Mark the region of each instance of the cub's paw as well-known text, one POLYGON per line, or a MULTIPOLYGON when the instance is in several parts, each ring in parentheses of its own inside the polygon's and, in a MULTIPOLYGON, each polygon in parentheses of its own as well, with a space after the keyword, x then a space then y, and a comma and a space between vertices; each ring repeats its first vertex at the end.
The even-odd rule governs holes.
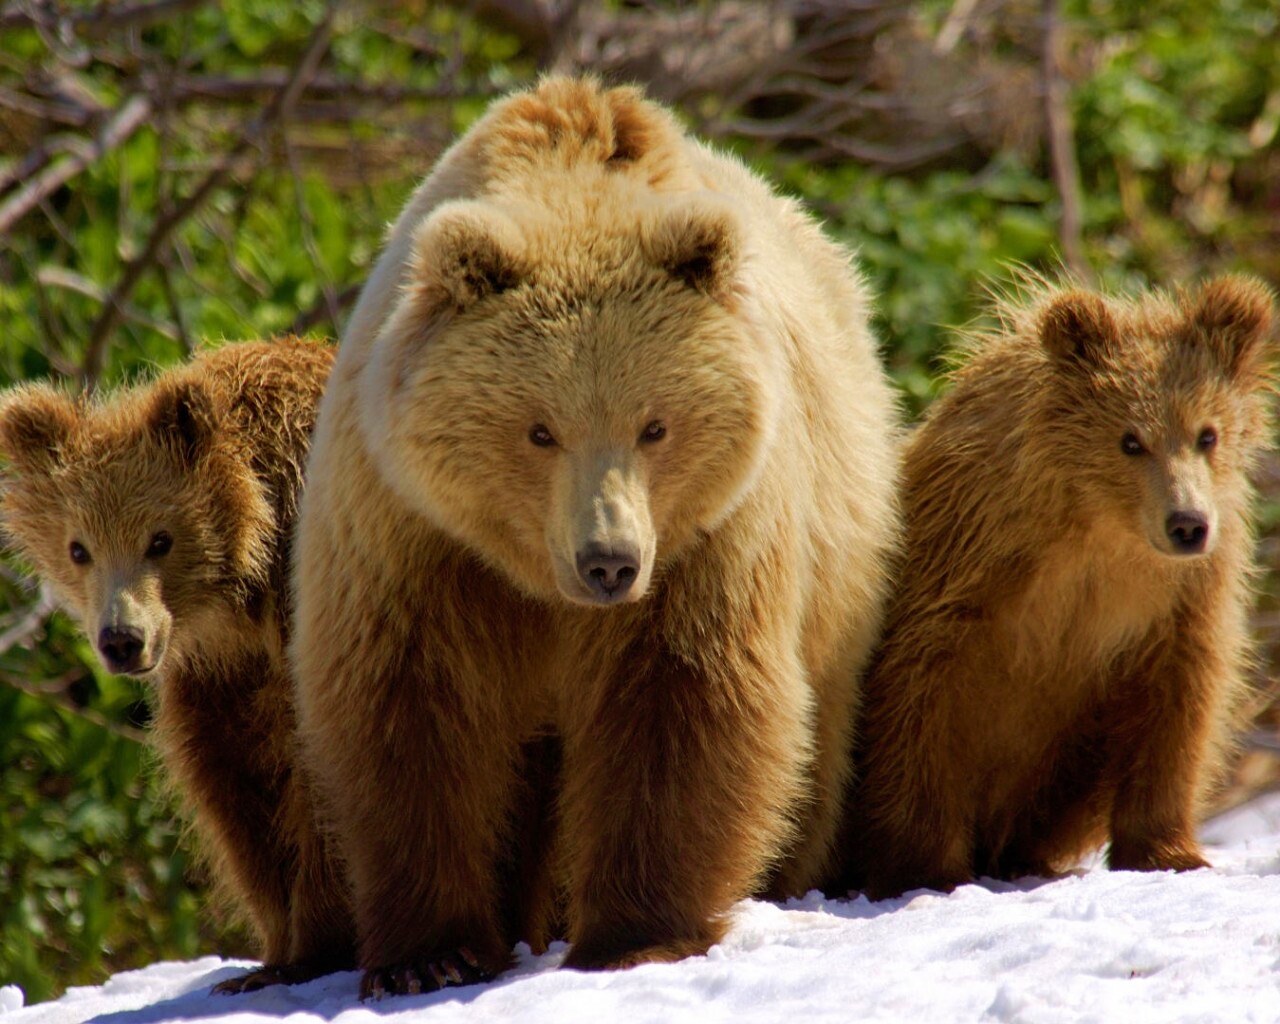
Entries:
POLYGON ((1113 842, 1108 858, 1108 866, 1113 870, 1152 871, 1168 870, 1185 871, 1211 867, 1194 842, 1181 843, 1173 842, 1142 844, 1129 843, 1119 844, 1113 842))
POLYGON ((234 995, 259 990, 269 986, 281 984, 288 985, 302 983, 331 972, 334 968, 303 964, 285 964, 281 965, 264 965, 243 975, 227 979, 213 986, 210 993, 221 995, 234 995))
POLYGON ((410 995, 433 992, 448 986, 461 986, 487 982, 497 976, 505 966, 486 965, 468 947, 459 947, 457 950, 406 962, 367 970, 361 979, 360 996, 361 1001, 371 999, 378 1000, 387 995, 410 995))
POLYGON ((570 950, 563 964, 566 968, 590 971, 624 969, 644 964, 657 963, 673 963, 689 957, 705 954, 713 942, 708 939, 683 939, 629 948, 586 942, 575 944, 570 950))

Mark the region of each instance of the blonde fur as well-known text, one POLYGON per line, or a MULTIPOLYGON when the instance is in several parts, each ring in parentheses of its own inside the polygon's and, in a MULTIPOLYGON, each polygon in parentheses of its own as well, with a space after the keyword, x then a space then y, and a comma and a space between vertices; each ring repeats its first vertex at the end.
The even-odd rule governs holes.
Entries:
POLYGON ((895 532, 896 412, 867 327, 866 289, 843 251, 739 164, 685 137, 668 113, 629 89, 605 89, 591 80, 554 78, 499 103, 445 155, 402 213, 354 314, 322 410, 309 470, 296 563, 299 612, 294 648, 304 748, 351 869, 366 991, 405 990, 405 964, 421 972, 466 946, 491 974, 507 964, 513 938, 546 941, 554 874, 566 890, 571 965, 597 968, 684 957, 716 941, 731 902, 768 883, 778 892, 802 892, 824 872, 846 776, 858 671, 875 636, 895 532), (549 797, 518 785, 527 744, 549 734, 563 744, 563 764, 552 848, 512 848, 518 822, 538 818, 549 797), (625 597, 600 607, 579 566, 584 549, 635 554, 637 575, 625 597))

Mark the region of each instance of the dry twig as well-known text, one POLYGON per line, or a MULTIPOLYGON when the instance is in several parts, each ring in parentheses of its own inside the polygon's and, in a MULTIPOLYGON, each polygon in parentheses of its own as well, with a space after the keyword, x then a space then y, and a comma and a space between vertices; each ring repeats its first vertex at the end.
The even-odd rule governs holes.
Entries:
POLYGON ((26 180, 25 184, 0 205, 0 235, 8 232, 14 223, 71 179, 85 170, 128 139, 140 127, 146 123, 152 112, 151 101, 144 96, 135 95, 128 98, 107 122, 94 140, 26 180))

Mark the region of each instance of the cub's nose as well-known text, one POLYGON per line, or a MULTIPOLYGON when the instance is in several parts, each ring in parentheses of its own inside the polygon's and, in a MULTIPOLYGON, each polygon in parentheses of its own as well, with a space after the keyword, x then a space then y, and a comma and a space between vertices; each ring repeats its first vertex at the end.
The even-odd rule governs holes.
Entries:
POLYGON ((1170 514, 1166 521, 1166 530, 1175 554, 1199 554, 1206 550, 1209 533, 1209 524, 1207 519, 1202 513, 1178 511, 1170 514))
POLYGON ((139 666, 139 660, 144 647, 145 639, 141 630, 131 626, 109 627, 102 628, 98 640, 98 647, 108 667, 116 673, 125 673, 136 670, 139 666))
POLYGON ((628 548, 609 548, 593 547, 577 554, 577 573, 599 603, 611 603, 619 600, 626 595, 637 578, 640 562, 639 552, 628 548))

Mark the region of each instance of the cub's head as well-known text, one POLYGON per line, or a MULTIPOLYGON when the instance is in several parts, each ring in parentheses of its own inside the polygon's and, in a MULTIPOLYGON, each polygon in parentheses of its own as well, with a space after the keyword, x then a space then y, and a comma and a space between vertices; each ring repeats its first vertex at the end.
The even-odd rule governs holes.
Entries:
POLYGON ((0 400, 0 452, 7 462, 2 487, 3 526, 9 542, 54 588, 85 629, 106 667, 113 672, 144 675, 194 648, 203 614, 243 600, 265 577, 272 513, 261 490, 225 439, 219 422, 223 412, 198 380, 167 377, 154 384, 93 403, 74 400, 46 385, 22 385, 0 400))
POLYGON ((1093 510, 1146 539, 1161 553, 1182 559, 1213 552, 1224 516, 1244 514, 1248 503, 1248 467, 1267 439, 1269 366, 1274 350, 1273 296, 1260 282, 1244 277, 1223 277, 1207 283, 1198 292, 1174 298, 1156 293, 1140 301, 1107 300, 1086 291, 1061 292, 1044 305, 1037 328, 1051 367, 1055 425, 1046 431, 1047 453, 1077 478, 1077 489, 1093 510))
POLYGON ((367 442, 387 481, 441 529, 463 542, 528 592, 595 606, 642 599, 667 560, 725 519, 752 488, 775 425, 779 372, 774 349, 762 343, 741 281, 747 255, 736 210, 712 195, 563 205, 554 214, 532 204, 470 201, 444 205, 425 222, 418 234, 415 259, 400 302, 379 336, 361 382, 361 415, 367 442))

